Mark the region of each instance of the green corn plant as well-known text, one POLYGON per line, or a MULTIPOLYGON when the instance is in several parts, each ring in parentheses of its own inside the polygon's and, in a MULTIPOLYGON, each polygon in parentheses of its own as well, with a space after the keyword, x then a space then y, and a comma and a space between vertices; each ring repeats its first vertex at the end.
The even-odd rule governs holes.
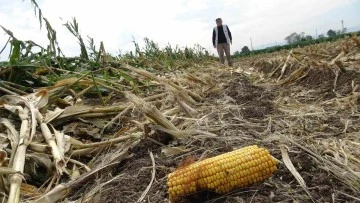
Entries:
POLYGON ((43 18, 42 11, 35 0, 29 0, 32 2, 30 3, 34 5, 34 8, 35 16, 38 16, 40 27, 41 30, 42 26, 42 20, 43 18))
POLYGON ((64 24, 67 29, 78 39, 81 51, 80 58, 81 58, 87 61, 89 60, 88 54, 86 48, 86 47, 82 38, 79 32, 79 26, 77 22, 75 17, 74 16, 72 23, 71 22, 67 22, 64 24))
POLYGON ((100 56, 97 50, 96 51, 96 47, 94 39, 89 36, 88 37, 88 42, 89 46, 87 48, 92 52, 88 55, 93 59, 95 59, 97 63, 99 62, 100 58, 100 56))
POLYGON ((58 43, 57 41, 56 32, 52 27, 48 20, 45 18, 42 19, 46 22, 47 36, 49 41, 48 52, 49 53, 55 57, 60 55, 62 53, 58 43))
POLYGON ((165 50, 166 56, 172 58, 173 58, 174 55, 172 46, 168 43, 168 45, 164 48, 165 50))
POLYGON ((10 60, 10 62, 11 65, 15 65, 19 62, 21 55, 21 41, 17 40, 18 39, 13 39, 11 42, 10 60))
POLYGON ((160 54, 160 49, 158 45, 159 44, 157 44, 153 41, 148 38, 144 38, 145 46, 145 56, 150 57, 158 57, 160 54))
POLYGON ((40 26, 40 30, 42 27, 43 21, 45 22, 47 31, 47 37, 49 41, 49 43, 47 51, 49 54, 55 57, 60 55, 61 53, 63 57, 64 56, 61 51, 60 47, 57 40, 56 33, 56 32, 52 27, 49 21, 43 16, 42 11, 38 4, 35 0, 30 0, 31 3, 34 7, 34 12, 36 17, 37 15, 39 22, 40 26))
POLYGON ((131 51, 130 53, 130 56, 137 56, 142 57, 142 53, 138 43, 136 41, 134 37, 133 36, 133 41, 132 41, 135 47, 135 53, 134 55, 131 51))
POLYGON ((0 50, 0 55, 1 55, 3 51, 4 51, 8 44, 11 40, 11 37, 9 37, 3 48, 0 50))

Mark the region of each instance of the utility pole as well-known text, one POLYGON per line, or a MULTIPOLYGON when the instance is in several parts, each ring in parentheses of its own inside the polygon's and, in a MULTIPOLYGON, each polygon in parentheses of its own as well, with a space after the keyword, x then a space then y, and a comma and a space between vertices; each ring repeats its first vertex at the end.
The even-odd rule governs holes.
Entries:
POLYGON ((252 38, 250 36, 251 48, 252 52, 254 49, 253 50, 252 38))
POLYGON ((318 38, 318 32, 316 27, 316 38, 318 38))
POLYGON ((344 32, 344 22, 345 21, 341 20, 342 28, 342 32, 344 32))

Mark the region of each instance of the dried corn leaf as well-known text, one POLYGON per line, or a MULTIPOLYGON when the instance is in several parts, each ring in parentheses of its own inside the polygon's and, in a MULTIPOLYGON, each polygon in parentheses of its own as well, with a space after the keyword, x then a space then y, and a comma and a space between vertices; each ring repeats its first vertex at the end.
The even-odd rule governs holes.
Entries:
POLYGON ((186 147, 182 146, 178 147, 170 147, 166 146, 161 148, 161 153, 165 154, 166 156, 170 156, 178 154, 186 151, 186 147))

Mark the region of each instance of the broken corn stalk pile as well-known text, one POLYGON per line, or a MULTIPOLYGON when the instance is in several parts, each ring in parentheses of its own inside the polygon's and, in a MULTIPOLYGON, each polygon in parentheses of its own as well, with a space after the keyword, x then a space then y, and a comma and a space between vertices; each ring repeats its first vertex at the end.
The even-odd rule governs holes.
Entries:
POLYGON ((277 162, 266 149, 254 145, 246 147, 198 162, 185 167, 180 168, 169 175, 167 184, 169 188, 168 192, 171 200, 175 201, 180 197, 201 191, 202 190, 210 190, 219 193, 226 193, 236 188, 245 187, 255 183, 258 183, 270 177, 277 169, 277 162))

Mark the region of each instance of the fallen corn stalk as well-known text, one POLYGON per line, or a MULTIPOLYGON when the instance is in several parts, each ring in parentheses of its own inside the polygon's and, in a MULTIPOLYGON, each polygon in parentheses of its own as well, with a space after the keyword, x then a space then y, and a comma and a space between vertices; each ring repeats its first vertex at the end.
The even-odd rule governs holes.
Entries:
POLYGON ((30 202, 32 203, 40 203, 57 202, 65 198, 75 189, 94 178, 97 175, 101 172, 109 167, 113 166, 130 157, 129 151, 128 149, 133 146, 134 146, 138 143, 136 142, 132 143, 132 144, 125 148, 120 148, 114 153, 109 154, 103 159, 105 163, 102 164, 98 167, 78 177, 74 180, 72 180, 68 182, 60 184, 56 186, 50 191, 39 198, 36 200, 30 202))
POLYGON ((179 91, 182 92, 186 93, 186 94, 191 96, 192 98, 196 100, 200 100, 202 99, 201 96, 197 95, 197 94, 186 89, 182 87, 167 79, 163 79, 158 77, 151 73, 145 70, 137 68, 135 68, 127 64, 123 67, 134 72, 157 82, 166 86, 174 88, 179 91))
POLYGON ((15 171, 20 172, 9 176, 10 188, 8 200, 9 203, 18 202, 20 201, 20 190, 23 178, 23 177, 20 173, 24 173, 24 168, 26 152, 27 148, 32 140, 36 130, 37 122, 36 118, 39 113, 39 109, 43 107, 47 104, 48 100, 48 96, 47 91, 34 93, 26 96, 17 96, 13 95, 5 96, 1 97, 3 105, 1 106, 13 113, 18 115, 21 121, 20 131, 19 133, 7 124, 8 130, 8 136, 12 143, 12 152, 10 160, 10 167, 15 171))
POLYGON ((126 98, 127 98, 134 103, 136 107, 148 117, 152 119, 155 122, 165 128, 177 132, 172 134, 175 138, 184 138, 186 134, 184 134, 173 125, 157 108, 149 103, 133 94, 129 93, 125 93, 126 98))

